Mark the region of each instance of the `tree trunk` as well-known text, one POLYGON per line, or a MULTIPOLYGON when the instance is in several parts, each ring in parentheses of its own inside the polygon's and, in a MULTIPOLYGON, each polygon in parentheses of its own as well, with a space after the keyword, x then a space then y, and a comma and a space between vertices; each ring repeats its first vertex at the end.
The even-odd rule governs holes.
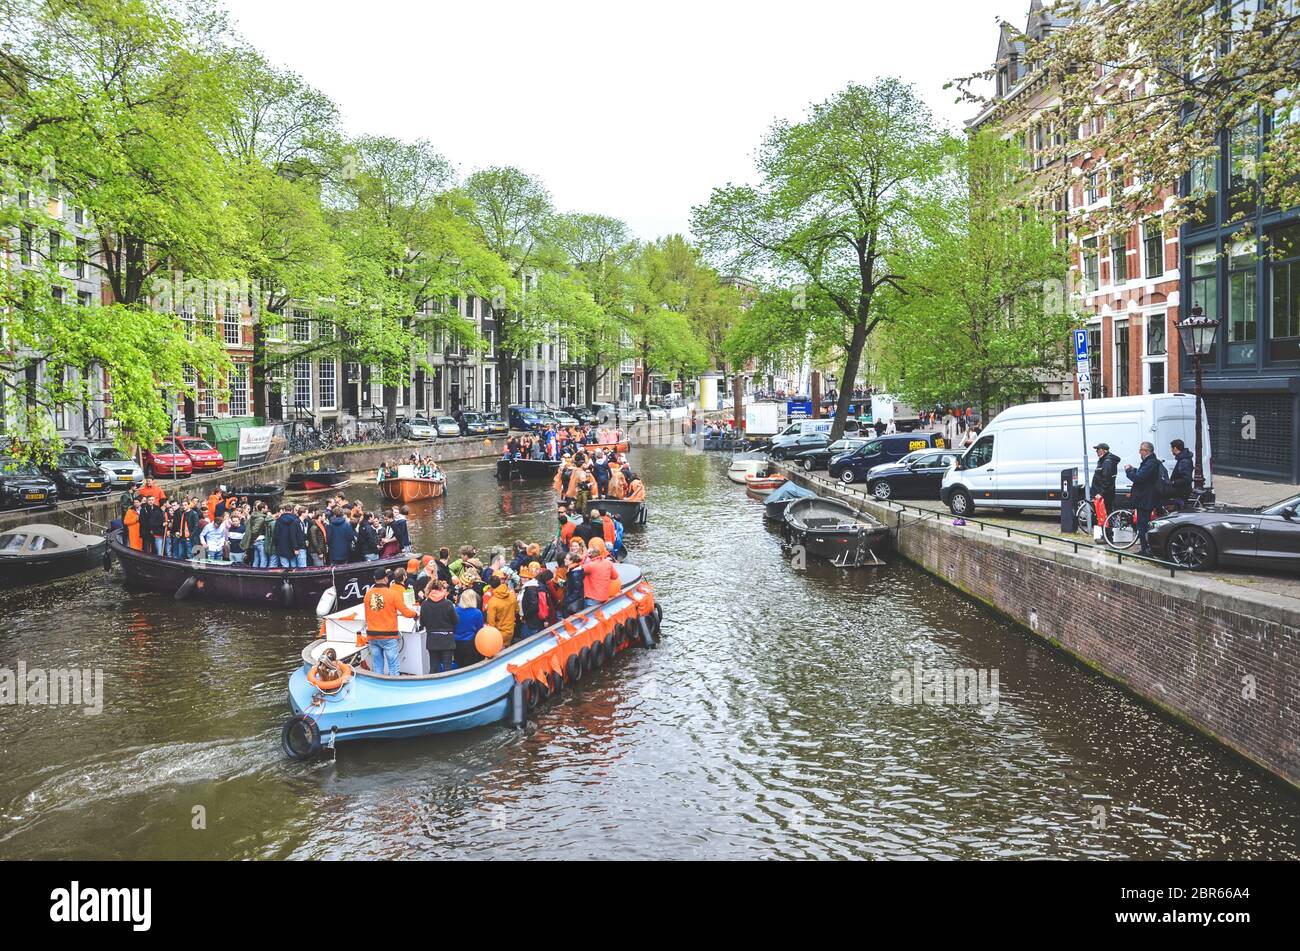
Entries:
POLYGON ((864 313, 855 323, 853 334, 847 356, 830 437, 832 441, 842 438, 858 370, 866 340, 867 317, 864 313))
POLYGON ((385 426, 392 427, 395 425, 396 417, 396 401, 397 387, 385 384, 382 388, 382 394, 385 405, 385 426))
POLYGON ((589 407, 593 405, 595 401, 595 395, 598 378, 597 373, 598 367, 593 365, 585 368, 584 381, 584 385, 585 405, 589 407))

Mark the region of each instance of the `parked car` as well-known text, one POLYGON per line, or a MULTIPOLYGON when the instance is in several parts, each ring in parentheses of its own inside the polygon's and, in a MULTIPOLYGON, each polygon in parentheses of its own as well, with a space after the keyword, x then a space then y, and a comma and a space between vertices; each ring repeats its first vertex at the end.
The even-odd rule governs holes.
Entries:
POLYGON ((174 440, 176 444, 190 459, 192 472, 211 471, 218 471, 224 468, 224 458, 218 450, 205 440, 199 437, 191 436, 176 436, 174 440))
POLYGON ((474 412, 461 412, 458 421, 460 434, 470 436, 480 436, 492 434, 495 430, 485 414, 474 412))
POLYGON ((828 465, 831 458, 852 451, 865 443, 867 439, 860 437, 847 437, 826 445, 792 453, 792 459, 806 471, 810 472, 819 469, 825 469, 828 465))
POLYGON ((192 475, 193 465, 188 455, 173 440, 167 440, 154 450, 144 452, 144 469, 146 477, 157 477, 168 476, 176 477, 192 475))
POLYGON ((99 467, 87 453, 68 450, 59 454, 54 462, 43 467, 43 471, 56 485, 60 496, 64 498, 77 498, 94 495, 105 495, 110 492, 112 484, 112 476, 99 467))
POLYGON ((111 474, 114 484, 123 487, 130 485, 139 486, 143 484, 144 472, 140 465, 110 443, 77 443, 69 445, 69 450, 86 453, 103 469, 111 474))
POLYGON ((1150 521, 1148 540, 1155 555, 1191 569, 1206 570, 1219 564, 1300 571, 1300 496, 1292 496, 1271 506, 1254 509, 1217 508, 1211 512, 1188 512, 1169 515, 1150 521))
POLYGON ((408 419, 404 417, 398 417, 396 421, 399 428, 405 426, 410 435, 410 438, 419 440, 426 439, 433 439, 437 437, 437 431, 434 425, 428 418, 421 416, 415 416, 408 419))
POLYGON ((599 413, 591 407, 571 405, 561 407, 561 410, 577 420, 579 425, 596 425, 599 421, 599 413))
POLYGON ((805 434, 786 439, 779 445, 774 442, 771 451, 772 458, 779 461, 795 457, 810 450, 825 449, 832 443, 828 432, 813 431, 805 434))
POLYGON ((10 509, 54 505, 59 499, 59 489, 55 482, 39 470, 34 464, 7 457, 0 457, 0 508, 10 509))
POLYGON ((660 405, 654 404, 650 404, 647 410, 647 418, 652 421, 667 420, 670 416, 668 409, 660 405))
POLYGON ((489 432, 493 434, 508 434, 510 428, 507 422, 501 418, 499 414, 493 413, 483 413, 483 421, 489 426, 489 432))
POLYGON ((537 411, 529 407, 520 405, 513 405, 508 408, 510 429, 531 431, 542 424, 541 416, 537 411))
POLYGON ((867 481, 871 469, 877 466, 895 462, 917 450, 945 448, 942 434, 935 432, 919 432, 907 434, 893 434, 876 438, 869 438, 860 446, 851 452, 832 458, 828 465, 828 475, 847 484, 867 481))
MULTIPOLYGON (((1104 442, 1122 459, 1116 481, 1117 497, 1126 497, 1131 486, 1124 466, 1139 463, 1139 443, 1149 440, 1170 470, 1169 445, 1175 437, 1190 445, 1195 445, 1196 397, 1180 393, 1138 396, 1086 400, 1086 419, 1081 424, 1079 401, 1067 401, 1027 404, 1011 407, 996 416, 961 457, 957 467, 945 475, 940 498, 956 516, 971 516, 976 508, 995 507, 1015 511, 1022 509, 1058 509, 1060 504, 1062 470, 1083 467, 1083 459, 1090 456, 1088 473, 1080 472, 1080 480, 1086 486, 1094 459, 1091 446, 1104 442), (1086 422, 1087 448, 1081 430, 1086 422)), ((1202 439, 1206 485, 1212 485, 1212 473, 1208 413, 1202 413, 1202 439)))
POLYGON ((868 492, 881 501, 893 498, 913 498, 938 499, 940 486, 947 471, 956 463, 959 453, 953 450, 934 451, 923 450, 910 453, 894 463, 888 463, 876 466, 869 470, 867 478, 868 492))
POLYGON ((443 438, 457 437, 461 435, 461 430, 460 425, 452 416, 444 416, 436 418, 435 426, 438 437, 443 438))

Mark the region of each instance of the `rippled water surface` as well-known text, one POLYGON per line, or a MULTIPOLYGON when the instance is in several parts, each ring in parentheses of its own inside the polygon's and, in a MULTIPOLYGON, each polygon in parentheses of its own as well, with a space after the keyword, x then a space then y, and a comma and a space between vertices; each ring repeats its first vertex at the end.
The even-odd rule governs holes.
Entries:
MULTIPOLYGON (((651 523, 627 544, 654 583, 665 612, 664 640, 657 651, 631 651, 541 713, 522 734, 501 726, 447 737, 344 745, 336 758, 305 765, 285 761, 278 746, 289 675, 314 628, 312 616, 191 602, 123 589, 119 574, 92 573, 8 594, 0 625, 0 667, 103 668, 106 707, 99 717, 64 708, 0 706, 0 856, 93 857, 1158 857, 1300 858, 1300 802, 1290 791, 904 563, 873 570, 791 569, 753 499, 726 480, 721 456, 649 447, 635 454, 651 488, 651 523), (893 703, 890 673, 922 666, 998 670, 998 709, 893 703), (203 807, 207 828, 194 829, 196 807, 203 807)), ((449 496, 415 508, 411 531, 418 546, 504 544, 549 533, 553 508, 548 487, 499 490, 486 462, 453 466, 449 496)))

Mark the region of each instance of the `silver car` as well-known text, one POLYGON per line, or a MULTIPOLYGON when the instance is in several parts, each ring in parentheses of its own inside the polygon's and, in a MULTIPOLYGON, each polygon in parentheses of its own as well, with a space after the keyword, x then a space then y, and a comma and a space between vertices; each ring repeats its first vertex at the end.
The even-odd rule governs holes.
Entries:
POLYGON ((113 485, 120 488, 143 485, 144 473, 141 467, 133 460, 110 443, 95 443, 83 442, 68 446, 71 451, 86 453, 102 469, 109 474, 113 485))
POLYGON ((447 416, 438 417, 435 423, 437 436, 446 438, 457 437, 461 435, 459 423, 453 417, 447 416))

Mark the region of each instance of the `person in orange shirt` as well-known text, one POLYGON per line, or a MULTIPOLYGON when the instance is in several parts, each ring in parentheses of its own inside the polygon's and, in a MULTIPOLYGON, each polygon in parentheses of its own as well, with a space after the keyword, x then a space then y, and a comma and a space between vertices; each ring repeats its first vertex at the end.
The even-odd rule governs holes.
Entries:
POLYGON ((166 495, 164 491, 156 485, 151 477, 147 477, 142 488, 138 489, 138 496, 145 498, 153 498, 159 506, 165 501, 166 495))
POLYGON ((142 551, 143 547, 138 506, 134 504, 123 514, 123 523, 127 530, 129 547, 137 551, 142 551))
POLYGON ((641 502, 645 501, 645 489, 644 485, 640 479, 633 479, 626 497, 626 501, 641 502))
POLYGON ((216 521, 216 507, 223 497, 219 490, 214 489, 206 501, 206 509, 209 522, 216 521))
POLYGON ((395 676, 399 675, 400 634, 398 628, 398 615, 414 618, 418 616, 417 612, 405 604, 404 589, 394 589, 389 586, 388 576, 381 572, 376 574, 372 586, 366 591, 364 602, 367 640, 371 649, 371 665, 375 672, 395 676))
POLYGON ((617 574, 617 570, 611 561, 606 557, 607 551, 603 538, 593 538, 588 548, 587 558, 582 564, 585 605, 588 608, 599 606, 609 599, 610 583, 617 574))

